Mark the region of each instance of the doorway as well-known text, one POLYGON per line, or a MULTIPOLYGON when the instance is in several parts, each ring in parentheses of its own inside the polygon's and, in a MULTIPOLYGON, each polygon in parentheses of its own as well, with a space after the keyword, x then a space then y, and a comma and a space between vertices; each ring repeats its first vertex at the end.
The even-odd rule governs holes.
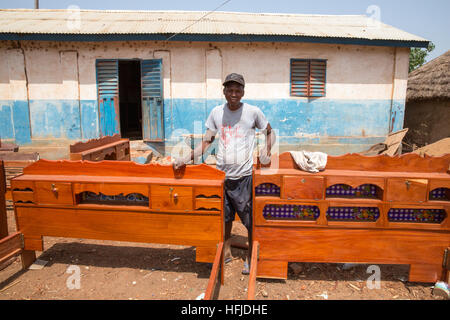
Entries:
POLYGON ((128 138, 131 140, 142 140, 142 116, 141 93, 141 69, 139 60, 119 60, 119 100, 121 138, 128 138))

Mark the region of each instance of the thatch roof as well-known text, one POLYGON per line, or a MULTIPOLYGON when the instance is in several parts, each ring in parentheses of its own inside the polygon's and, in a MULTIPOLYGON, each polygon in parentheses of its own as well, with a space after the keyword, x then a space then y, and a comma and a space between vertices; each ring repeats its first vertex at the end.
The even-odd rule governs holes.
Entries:
POLYGON ((450 100, 450 50, 442 55, 434 59, 417 69, 411 72, 408 77, 408 83, 406 101, 433 100, 450 100))

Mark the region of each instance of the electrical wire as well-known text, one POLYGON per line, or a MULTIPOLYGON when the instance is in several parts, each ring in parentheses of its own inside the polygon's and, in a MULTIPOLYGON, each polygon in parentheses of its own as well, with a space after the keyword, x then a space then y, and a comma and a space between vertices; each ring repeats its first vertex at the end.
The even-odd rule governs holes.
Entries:
POLYGON ((200 18, 177 33, 174 34, 165 40, 166 41, 168 41, 177 35, 188 29, 210 14, 216 11, 220 8, 232 0, 227 0, 213 10, 207 13, 200 18))

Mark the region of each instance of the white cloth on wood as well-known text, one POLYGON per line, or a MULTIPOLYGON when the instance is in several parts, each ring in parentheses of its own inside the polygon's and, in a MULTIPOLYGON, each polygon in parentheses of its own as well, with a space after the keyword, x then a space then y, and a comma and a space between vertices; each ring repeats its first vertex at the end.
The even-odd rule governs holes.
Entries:
POLYGON ((321 152, 299 151, 290 151, 292 157, 301 170, 309 172, 316 173, 320 171, 325 169, 327 161, 327 154, 321 152))

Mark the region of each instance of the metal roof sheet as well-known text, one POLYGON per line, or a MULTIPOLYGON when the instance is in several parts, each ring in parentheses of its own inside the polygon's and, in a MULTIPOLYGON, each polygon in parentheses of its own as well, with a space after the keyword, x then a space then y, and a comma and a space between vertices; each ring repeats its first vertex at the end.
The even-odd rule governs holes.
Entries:
POLYGON ((297 36, 337 38, 350 38, 374 40, 417 41, 422 42, 428 40, 374 20, 364 15, 316 15, 227 12, 161 11, 142 11, 72 10, 52 9, 0 9, 0 33, 39 34, 165 34, 169 36, 175 34, 250 35, 283 36, 297 36))

